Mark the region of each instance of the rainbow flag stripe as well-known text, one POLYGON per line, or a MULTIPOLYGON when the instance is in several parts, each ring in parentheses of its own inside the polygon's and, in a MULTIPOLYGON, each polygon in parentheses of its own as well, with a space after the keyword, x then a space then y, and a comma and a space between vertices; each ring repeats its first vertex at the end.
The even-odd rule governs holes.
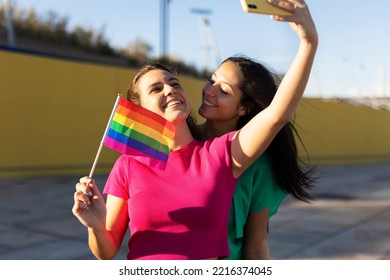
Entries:
POLYGON ((121 97, 116 109, 104 140, 104 145, 123 154, 131 155, 138 160, 150 166, 164 169, 168 160, 168 156, 171 149, 175 132, 175 127, 168 121, 159 115, 121 97))

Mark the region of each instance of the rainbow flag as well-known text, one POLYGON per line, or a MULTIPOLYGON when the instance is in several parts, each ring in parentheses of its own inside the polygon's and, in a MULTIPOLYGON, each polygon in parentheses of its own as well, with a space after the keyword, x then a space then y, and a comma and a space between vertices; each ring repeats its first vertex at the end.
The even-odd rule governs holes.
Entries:
POLYGON ((165 169, 169 153, 171 149, 175 133, 175 129, 174 125, 159 115, 123 98, 120 97, 104 140, 104 145, 123 154, 131 155, 137 160, 150 166, 161 169, 165 169))

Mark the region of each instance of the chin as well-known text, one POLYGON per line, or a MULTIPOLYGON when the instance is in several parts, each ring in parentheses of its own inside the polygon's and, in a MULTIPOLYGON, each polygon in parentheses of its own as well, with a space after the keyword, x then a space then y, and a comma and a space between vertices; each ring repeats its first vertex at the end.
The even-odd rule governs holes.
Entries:
POLYGON ((182 121, 186 121, 186 120, 189 115, 189 113, 182 112, 178 112, 178 114, 171 115, 168 117, 165 118, 172 123, 177 123, 182 121))
POLYGON ((209 108, 205 106, 201 106, 199 110, 198 111, 199 115, 200 115, 205 118, 208 118, 208 116, 213 115, 213 112, 209 112, 211 111, 207 109, 209 108))

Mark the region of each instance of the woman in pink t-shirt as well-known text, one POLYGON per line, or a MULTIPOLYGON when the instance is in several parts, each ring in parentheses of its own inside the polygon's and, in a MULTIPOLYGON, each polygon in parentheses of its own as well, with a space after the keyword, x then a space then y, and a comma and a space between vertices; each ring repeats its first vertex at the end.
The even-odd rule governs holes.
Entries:
MULTIPOLYGON (((73 213, 88 230, 89 245, 94 255, 99 259, 111 259, 116 256, 129 226, 131 235, 128 245, 128 259, 212 259, 226 257, 229 253, 227 241, 227 229, 228 215, 235 186, 239 177, 267 148, 277 133, 294 115, 307 83, 318 44, 317 32, 306 4, 300 0, 282 1, 280 4, 293 3, 295 7, 293 15, 284 17, 274 17, 275 20, 288 21, 301 40, 296 57, 280 85, 272 103, 238 131, 229 133, 217 138, 203 142, 194 139, 187 121, 190 114, 190 106, 187 94, 174 73, 161 64, 150 64, 142 68, 135 77, 128 91, 128 99, 162 116, 175 125, 176 133, 166 170, 162 171, 143 164, 135 160, 130 156, 121 156, 117 161, 109 176, 104 192, 107 196, 106 202, 94 182, 85 177, 77 184, 74 199, 73 213)), ((223 64, 225 78, 231 82, 230 87, 235 88, 239 83, 240 77, 234 64, 227 62, 223 64)))

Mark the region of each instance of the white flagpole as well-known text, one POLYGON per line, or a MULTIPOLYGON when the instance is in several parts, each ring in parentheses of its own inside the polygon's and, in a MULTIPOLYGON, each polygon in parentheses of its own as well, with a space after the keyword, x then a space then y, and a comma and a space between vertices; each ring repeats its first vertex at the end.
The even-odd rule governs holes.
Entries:
POLYGON ((89 174, 89 179, 92 179, 93 174, 95 170, 102 148, 104 144, 104 141, 110 126, 111 122, 113 118, 118 105, 119 101, 121 97, 121 94, 118 94, 117 98, 112 111, 108 122, 98 149, 95 159, 92 166, 91 170, 89 174))

